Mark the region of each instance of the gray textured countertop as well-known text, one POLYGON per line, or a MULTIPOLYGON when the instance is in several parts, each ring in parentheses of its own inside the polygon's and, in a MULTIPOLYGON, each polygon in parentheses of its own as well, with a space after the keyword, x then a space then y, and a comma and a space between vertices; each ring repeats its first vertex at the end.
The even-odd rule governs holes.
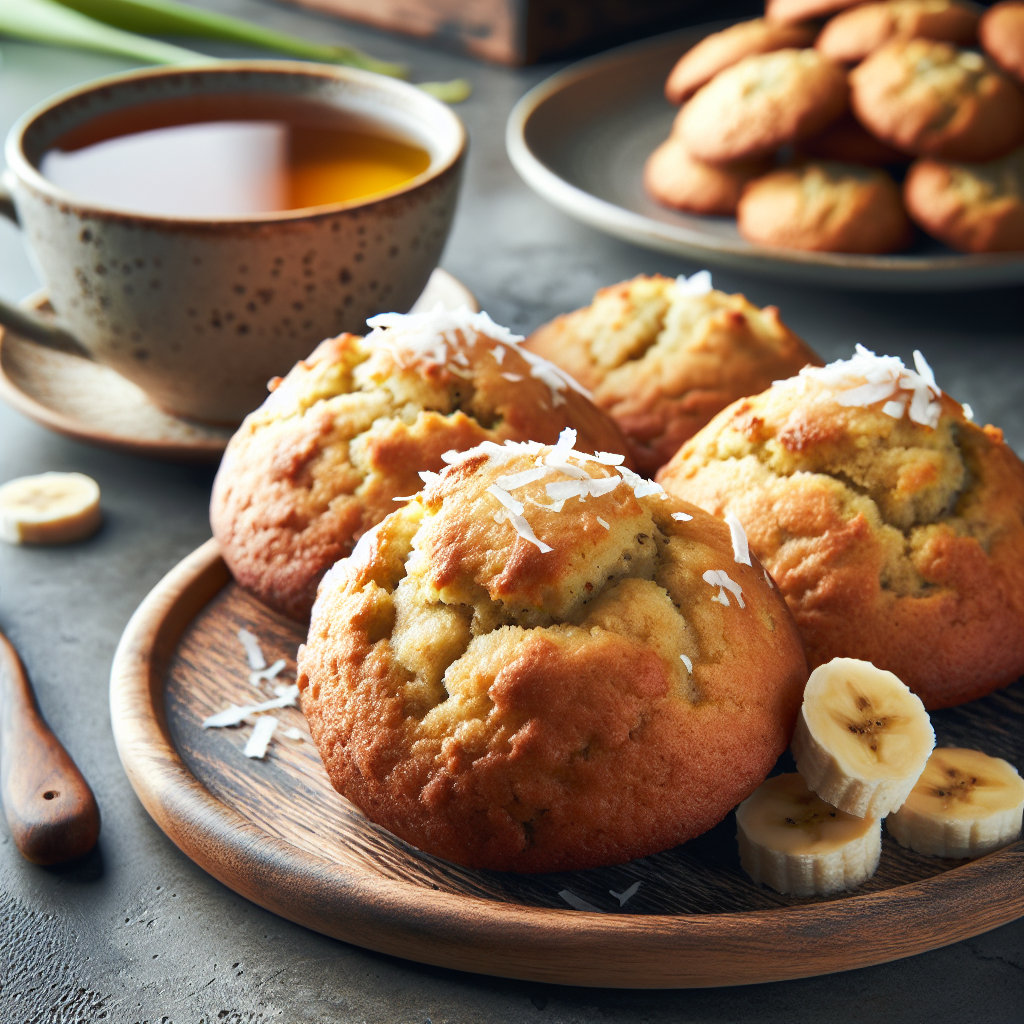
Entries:
MULTIPOLYGON (((1024 923, 1019 921, 982 936, 900 962, 816 979, 750 987, 676 992, 592 990, 506 981, 420 966, 331 940, 273 916, 226 889, 179 853, 138 804, 116 756, 107 711, 108 671, 117 641, 132 611, 166 571, 209 536, 206 510, 213 470, 173 466, 104 452, 55 436, 0 404, 0 480, 47 470, 79 470, 98 479, 107 521, 95 539, 62 550, 0 547, 0 625, 23 654, 47 717, 93 785, 102 810, 103 830, 98 851, 69 869, 41 869, 22 861, 0 818, 0 1019, 4 1022, 334 1022, 517 1022, 842 1021, 945 1022, 1018 1020, 1024 1010, 1024 923)), ((492 68, 312 15, 251 0, 205 0, 205 4, 324 40, 352 40, 378 56, 408 61, 420 79, 472 78, 475 96, 460 108, 472 138, 467 182, 443 265, 467 284, 497 321, 522 331, 588 301, 595 288, 642 272, 687 273, 700 268, 614 241, 562 216, 525 188, 509 164, 502 144, 505 119, 516 98, 552 69, 514 71, 492 68)), ((972 405, 979 420, 1000 424, 1018 453, 1024 452, 1024 360, 1021 355, 1021 291, 899 296, 810 290, 727 273, 715 273, 716 285, 780 307, 786 321, 828 359, 849 355, 856 341, 909 360, 914 347, 923 349, 944 389, 972 405)), ((129 66, 112 58, 1 42, 0 127, 4 131, 28 107, 61 88, 129 66)), ((0 295, 18 300, 38 286, 15 229, 0 220, 0 295)))

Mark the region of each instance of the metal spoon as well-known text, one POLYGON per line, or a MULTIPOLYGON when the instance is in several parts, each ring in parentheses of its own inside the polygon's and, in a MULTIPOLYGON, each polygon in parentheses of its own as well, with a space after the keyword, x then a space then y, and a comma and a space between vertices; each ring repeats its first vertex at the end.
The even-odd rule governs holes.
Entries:
POLYGON ((79 857, 93 848, 99 836, 100 814, 94 795, 78 768, 42 717, 28 678, 17 652, 4 635, 0 632, 0 798, 15 843, 27 860, 40 865, 48 865, 79 857))

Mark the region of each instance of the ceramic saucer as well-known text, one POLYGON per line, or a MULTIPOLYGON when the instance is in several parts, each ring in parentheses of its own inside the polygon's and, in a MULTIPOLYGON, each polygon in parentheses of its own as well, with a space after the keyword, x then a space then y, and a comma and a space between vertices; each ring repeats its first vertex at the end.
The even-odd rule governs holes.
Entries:
MULTIPOLYGON (((44 348, 0 327, 0 397, 18 411, 47 428, 71 438, 129 454, 180 462, 217 463, 233 433, 233 428, 215 426, 175 417, 156 406, 141 389, 108 367, 74 356, 44 348)), ((460 281, 444 271, 436 268, 412 311, 431 309, 439 302, 451 309, 465 304, 475 311, 480 309, 474 296, 460 281)), ((25 301, 25 307, 44 314, 51 311, 45 292, 38 292, 25 301)))

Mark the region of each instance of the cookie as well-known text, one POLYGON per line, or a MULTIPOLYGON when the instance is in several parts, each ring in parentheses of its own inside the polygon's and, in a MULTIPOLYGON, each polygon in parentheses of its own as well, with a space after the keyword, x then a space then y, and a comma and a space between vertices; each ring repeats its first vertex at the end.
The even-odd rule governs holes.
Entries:
POLYGON ((765 20, 777 23, 790 24, 808 20, 828 17, 862 2, 862 0, 767 0, 765 7, 765 20))
POLYGON ((979 29, 980 42, 985 51, 1001 68, 1019 81, 1024 83, 1024 3, 1019 0, 1004 0, 988 9, 982 17, 979 29))
POLYGON ((818 50, 837 62, 853 64, 862 60, 892 37, 920 37, 968 46, 976 42, 979 17, 977 9, 954 0, 887 0, 880 2, 862 4, 839 14, 825 25, 814 44, 818 50))
POLYGON ((799 143, 796 148, 797 155, 805 159, 824 160, 878 166, 892 164, 906 164, 911 160, 909 156, 877 138, 866 130, 851 114, 846 113, 819 133, 799 143))
POLYGON ((647 193, 658 202, 671 208, 707 215, 733 215, 744 185, 753 178, 766 172, 772 164, 767 160, 736 161, 730 164, 706 164, 693 158, 679 137, 673 134, 652 153, 645 164, 643 182, 647 193))
POLYGON ((1024 147, 1000 160, 985 164, 957 164, 927 159, 915 162, 911 167, 904 183, 904 198, 909 215, 926 231, 952 248, 966 252, 1024 251, 1024 147))
POLYGON ((735 25, 706 37, 684 54, 675 65, 666 82, 665 93, 667 100, 678 105, 721 71, 749 55, 768 52, 784 48, 801 48, 810 46, 814 41, 815 31, 808 26, 774 23, 761 19, 752 19, 735 25))
POLYGON ((567 436, 556 447, 486 445, 462 455, 415 499, 391 515, 325 577, 296 667, 301 705, 333 785, 375 822, 423 851, 472 868, 526 872, 565 871, 619 863, 676 846, 719 822, 764 779, 789 741, 807 677, 805 657, 788 609, 761 566, 740 549, 726 523, 663 493, 660 487, 608 463, 577 457, 567 436))
POLYGON ((712 164, 765 156, 784 144, 796 142, 819 132, 847 109, 846 72, 813 49, 785 49, 747 57, 720 73, 693 96, 680 112, 674 128, 694 158, 712 164))
POLYGON ((819 356, 782 322, 777 307, 757 308, 742 295, 713 290, 707 272, 687 280, 645 275, 598 291, 591 305, 559 317, 537 329, 524 344, 528 349, 557 363, 591 390, 595 403, 613 417, 626 436, 635 463, 642 472, 653 474, 682 444, 733 399, 760 392, 774 380, 789 376, 808 364, 821 365, 819 356))
POLYGON ((869 131, 897 148, 912 154, 981 163, 1004 155, 1024 140, 1024 94, 984 57, 973 51, 960 50, 952 44, 922 39, 896 39, 877 50, 850 72, 851 102, 855 115, 869 131))
POLYGON ((360 536, 395 508, 394 498, 415 493, 422 485, 420 472, 442 469, 444 452, 469 448, 486 439, 498 442, 534 437, 554 441, 566 426, 578 429, 581 449, 626 452, 626 442, 612 420, 599 410, 559 368, 518 347, 517 338, 485 316, 463 309, 405 316, 384 314, 377 329, 366 339, 349 334, 325 342, 281 380, 261 408, 249 415, 229 443, 214 483, 211 504, 211 524, 225 560, 238 582, 271 607, 299 621, 307 620, 321 575, 336 561, 349 553, 360 536))
POLYGON ((860 350, 853 359, 809 369, 755 397, 732 404, 687 444, 659 476, 667 490, 716 514, 734 513, 745 527, 751 550, 763 561, 795 614, 812 668, 836 657, 856 657, 896 674, 932 710, 972 700, 1020 678, 1024 668, 1024 466, 994 427, 979 428, 967 419, 960 405, 940 391, 926 362, 916 357, 919 373, 904 368, 900 360, 860 350))
POLYGON ((738 205, 737 224, 740 234, 749 241, 765 245, 806 250, 857 253, 885 253, 898 251, 910 244, 911 231, 896 184, 884 170, 827 161, 805 164, 777 170, 748 184, 738 205))

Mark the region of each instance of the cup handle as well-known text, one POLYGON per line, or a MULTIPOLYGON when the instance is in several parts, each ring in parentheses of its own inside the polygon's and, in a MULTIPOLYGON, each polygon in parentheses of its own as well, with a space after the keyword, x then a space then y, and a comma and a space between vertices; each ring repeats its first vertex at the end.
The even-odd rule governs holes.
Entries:
MULTIPOLYGON (((89 359, 93 358, 76 338, 65 330, 39 316, 0 300, 0 326, 4 327, 23 338, 48 348, 89 359)), ((0 214, 20 227, 19 219, 7 181, 7 174, 0 178, 0 214)))

